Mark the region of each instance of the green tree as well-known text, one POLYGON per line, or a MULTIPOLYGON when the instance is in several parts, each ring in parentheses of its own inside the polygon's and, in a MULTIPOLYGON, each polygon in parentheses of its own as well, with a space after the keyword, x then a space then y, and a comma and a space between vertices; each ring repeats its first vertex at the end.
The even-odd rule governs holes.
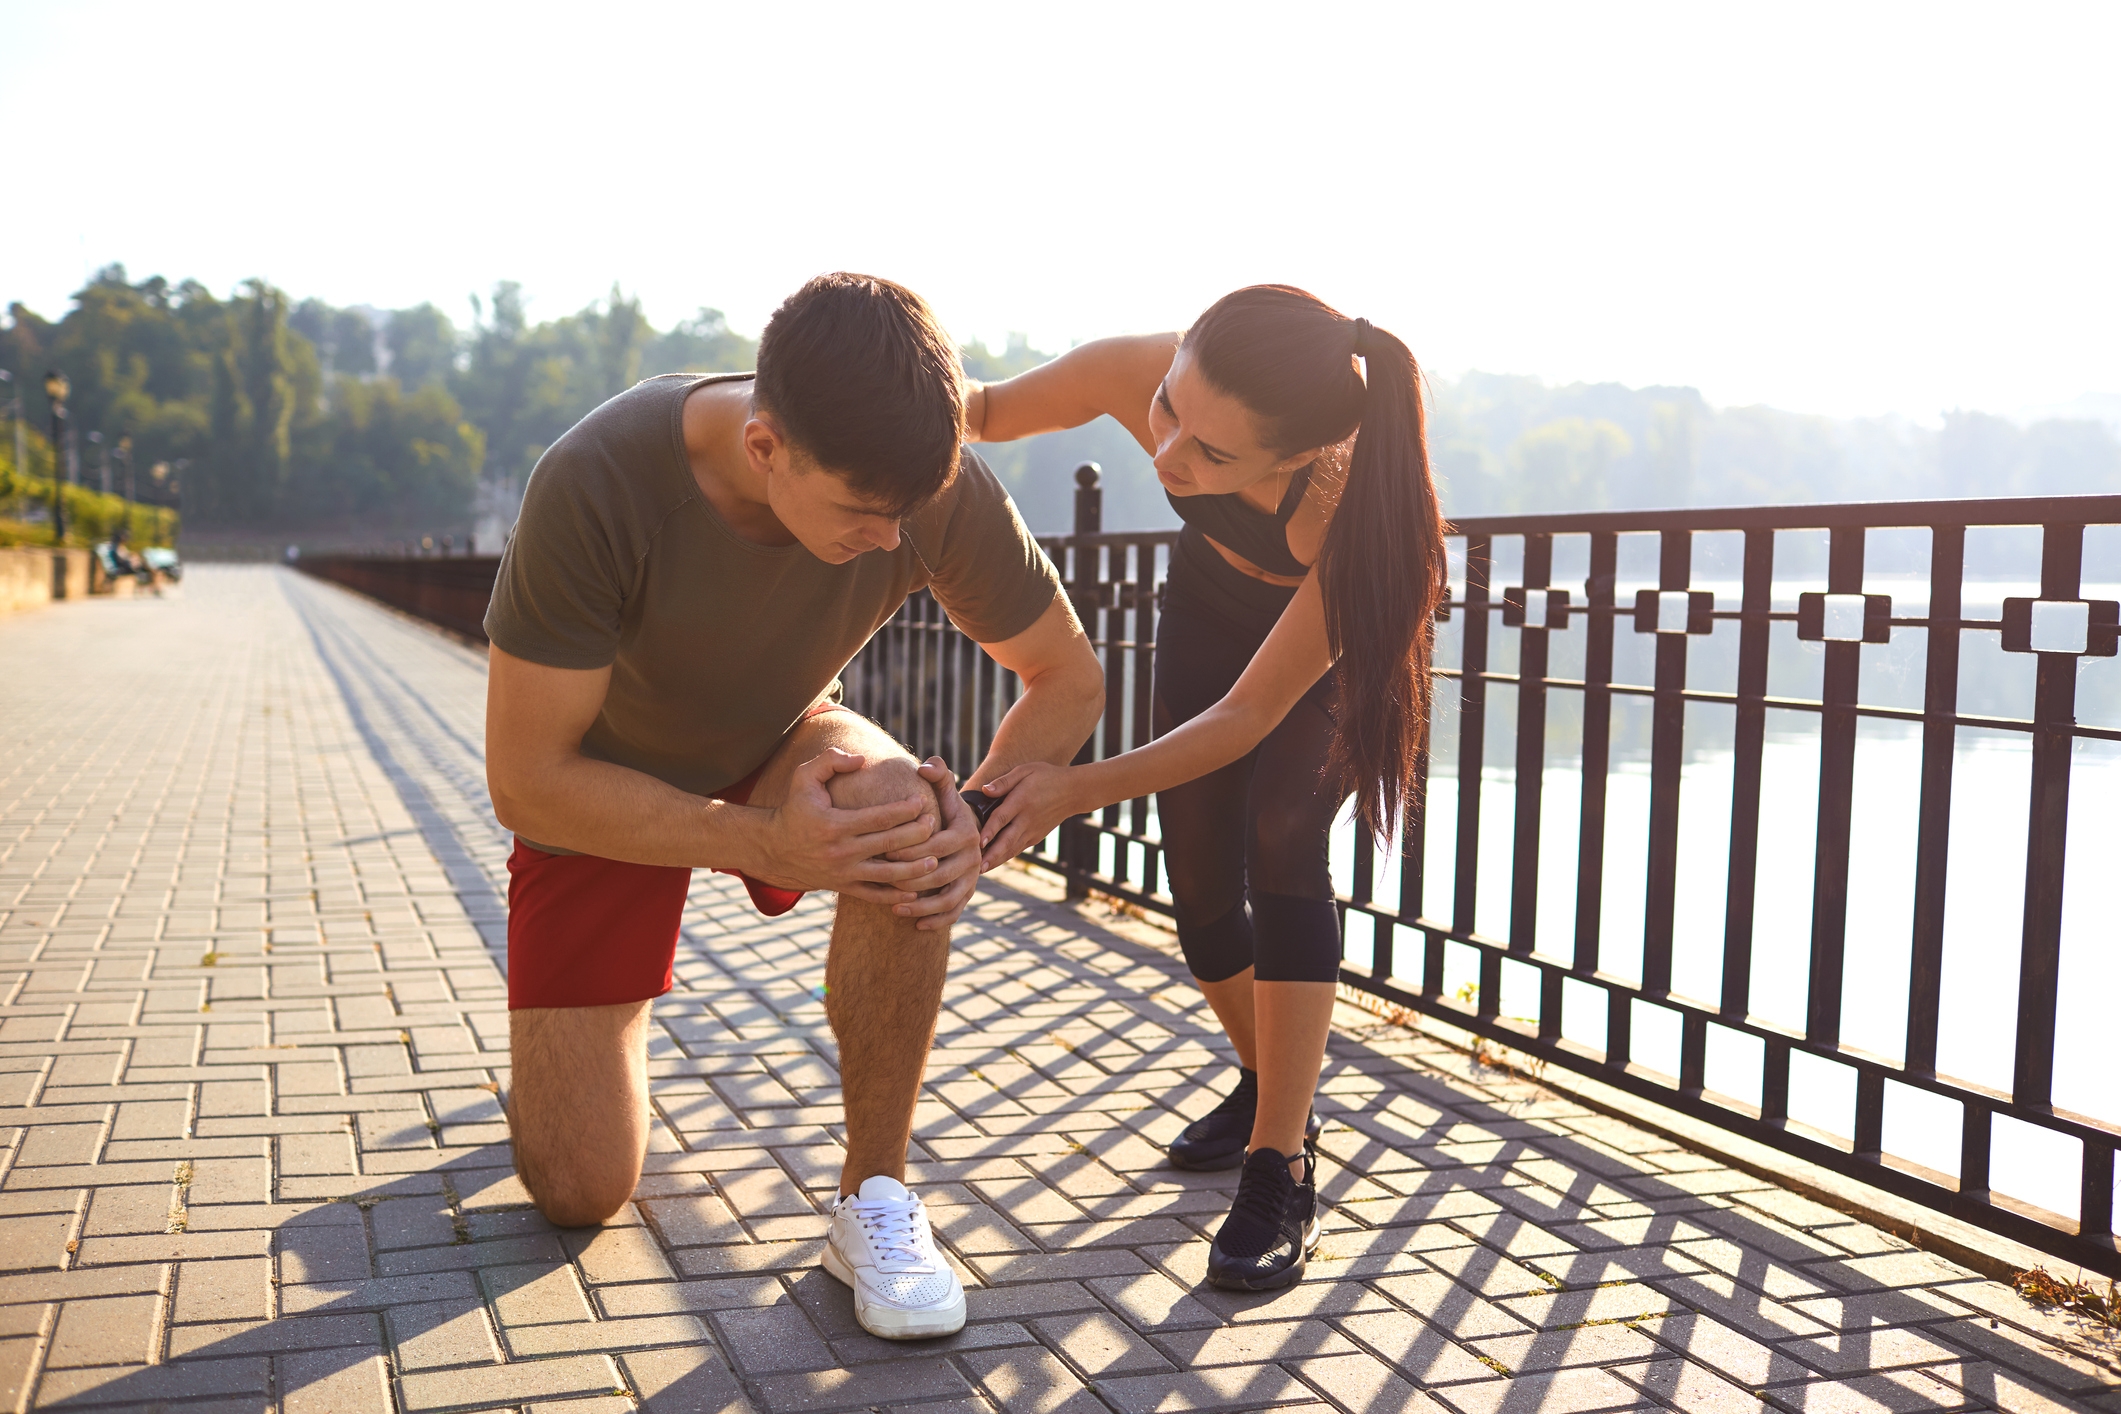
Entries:
POLYGON ((565 371, 541 346, 549 341, 530 331, 518 282, 497 283, 489 305, 474 298, 474 319, 463 369, 454 382, 464 412, 486 433, 489 470, 506 483, 519 484, 551 438, 541 435, 564 407, 565 371))
POLYGON ((1033 349, 1026 334, 1012 331, 1006 336, 1004 347, 1000 352, 990 351, 981 340, 976 339, 961 347, 961 359, 966 377, 983 382, 1001 381, 1041 365, 1056 356, 1033 349))
POLYGON ((1687 504, 1691 499, 1699 452, 1699 439, 1702 411, 1693 402, 1660 400, 1651 407, 1644 450, 1645 474, 1638 492, 1643 503, 1653 506, 1677 506, 1687 504))
POLYGON ((2121 441, 2110 427, 2091 420, 2053 419, 2037 422, 2026 429, 2016 484, 2021 495, 2112 493, 2121 486, 2121 441))
MULTIPOLYGON (((201 455, 206 445, 205 397, 211 387, 214 352, 226 335, 224 309, 202 288, 190 282, 174 288, 159 277, 131 285, 122 266, 105 266, 76 296, 73 310, 46 334, 48 361, 65 370, 72 385, 68 408, 77 437, 98 430, 111 440, 132 435, 136 464, 201 455)), ((24 370, 41 403, 41 370, 24 370)))
POLYGON ((210 422, 210 443, 204 465, 193 470, 192 483, 202 513, 213 520, 261 525, 278 520, 295 471, 298 446, 314 455, 322 450, 308 435, 322 420, 321 375, 314 347, 288 327, 289 302, 285 294, 260 279, 247 281, 228 309, 230 336, 216 363, 210 422))
POLYGON ((461 371, 452 383, 467 415, 486 432, 489 472, 505 486, 520 486, 547 446, 600 403, 631 386, 642 374, 645 355, 657 339, 638 303, 615 286, 607 300, 545 324, 529 323, 519 284, 504 281, 495 287, 490 302, 474 301, 476 317, 461 371))
POLYGON ((388 371, 405 389, 449 380, 455 372, 459 334, 447 316, 429 302, 411 308, 393 311, 387 318, 384 337, 389 359, 388 371))
POLYGON ((1793 414, 1757 406, 1720 410, 1704 432, 1700 461, 1709 503, 1768 504, 1858 498, 1839 427, 1831 419, 1793 414))
POLYGON ((328 455, 315 465, 303 488, 302 509, 311 520, 345 516, 448 523, 461 520, 469 511, 484 453, 484 436, 464 418, 454 398, 438 383, 426 383, 407 394, 393 377, 342 379, 334 381, 327 425, 328 455))
POLYGON ((1509 474, 1507 498, 1512 511, 1599 509, 1609 503, 1613 468, 1632 453, 1632 441, 1624 430, 1608 421, 1567 416, 1526 431, 1511 447, 1507 459, 1509 474))
POLYGON ((702 308, 695 316, 679 322, 671 330, 652 340, 644 351, 641 371, 644 376, 676 372, 712 373, 749 371, 756 366, 757 342, 731 331, 721 310, 702 308))
POLYGON ((332 373, 365 376, 377 372, 377 312, 366 306, 337 309, 316 299, 305 299, 293 307, 288 317, 289 327, 312 344, 327 375, 332 373))

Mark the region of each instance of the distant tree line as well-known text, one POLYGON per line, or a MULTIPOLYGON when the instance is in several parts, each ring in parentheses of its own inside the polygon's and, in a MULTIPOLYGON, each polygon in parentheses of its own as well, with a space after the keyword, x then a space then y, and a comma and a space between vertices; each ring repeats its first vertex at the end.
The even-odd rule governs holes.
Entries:
MULTIPOLYGON (((110 443, 129 435, 135 467, 171 466, 190 528, 442 528, 469 525, 478 486, 518 487, 546 445, 598 403, 653 372, 750 368, 756 343, 730 331, 720 313, 709 309, 665 332, 652 328, 637 300, 621 293, 558 320, 530 323, 519 286, 505 282, 473 306, 473 323, 462 330, 431 303, 392 311, 295 300, 264 281, 249 281, 224 300, 193 280, 175 284, 158 277, 135 283, 115 264, 97 273, 57 322, 14 303, 0 335, 0 363, 20 380, 25 418, 33 430, 48 425, 42 372, 57 367, 72 383, 68 406, 77 444, 92 429, 110 443)), ((173 495, 141 474, 141 497, 173 495)), ((41 440, 30 458, 32 475, 44 472, 41 440)), ((11 442, 0 437, 0 459, 12 458, 11 442)))
POLYGON ((1950 411, 1934 429, 1891 418, 1840 420, 1759 406, 1713 408, 1692 388, 1578 384, 1552 388, 1535 379, 1475 373, 1431 385, 1431 447, 1450 510, 1463 514, 1569 509, 2017 496, 2105 492, 2121 489, 2121 436, 2101 421, 2056 418, 2024 423, 1982 412, 1950 411))
MULTIPOLYGON (((518 284, 499 283, 462 329, 432 303, 394 310, 299 301, 259 279, 220 299, 195 281, 131 280, 115 264, 97 273, 56 323, 14 303, 0 335, 0 364, 17 375, 30 428, 45 427, 42 371, 56 366, 69 376, 75 433, 131 438, 135 467, 175 466, 190 527, 433 529, 470 525, 481 485, 504 514, 542 451, 597 403, 656 372, 748 370, 757 348, 711 308, 660 332, 621 290, 572 314, 533 324, 518 284)), ((1759 407, 1713 408, 1692 388, 1570 384, 1479 373, 1430 383, 1430 441, 1448 512, 1460 515, 1540 509, 2047 494, 2121 489, 2121 437, 2101 421, 2054 419, 2025 424, 1980 412, 1950 412, 1935 429, 1892 419, 1838 420, 1759 407)), ((1076 464, 1101 463, 1107 528, 1160 528, 1177 523, 1140 447, 1110 418, 1076 430, 983 449, 1038 531, 1070 529, 1076 464)), ((1051 358, 1014 334, 998 352, 975 340, 962 349, 968 375, 991 382, 1051 358)))

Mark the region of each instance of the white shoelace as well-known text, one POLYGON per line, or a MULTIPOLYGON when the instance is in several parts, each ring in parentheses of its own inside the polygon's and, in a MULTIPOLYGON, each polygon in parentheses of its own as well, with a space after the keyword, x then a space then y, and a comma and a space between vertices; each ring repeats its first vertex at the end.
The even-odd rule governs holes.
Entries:
POLYGON ((904 1271, 916 1267, 934 1268, 936 1258, 927 1230, 924 1210, 919 1201, 851 1199, 850 1205, 868 1238, 880 1272, 904 1271))

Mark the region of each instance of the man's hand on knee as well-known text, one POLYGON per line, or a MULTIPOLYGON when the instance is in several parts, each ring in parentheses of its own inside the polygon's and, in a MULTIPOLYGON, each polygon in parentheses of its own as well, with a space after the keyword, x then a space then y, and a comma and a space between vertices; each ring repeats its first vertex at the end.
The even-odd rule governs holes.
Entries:
MULTIPOLYGON (((932 757, 918 766, 919 777, 931 787, 942 814, 940 830, 915 850, 939 860, 934 877, 935 886, 925 890, 916 902, 894 906, 897 916, 916 919, 920 931, 945 931, 953 924, 976 889, 981 868, 979 824, 957 793, 957 780, 941 757, 932 757)), ((903 858, 910 852, 901 850, 891 857, 903 858)))
POLYGON ((909 762, 894 758, 872 763, 862 756, 831 748, 795 770, 785 800, 772 813, 764 833, 762 866, 746 870, 763 882, 791 889, 823 889, 884 906, 915 903, 921 890, 939 887, 937 856, 921 848, 935 835, 939 809, 934 795, 909 762), (914 857, 902 859, 887 857, 910 850, 914 857))
POLYGON ((910 864, 933 861, 932 871, 912 884, 919 889, 919 897, 893 905, 895 915, 913 921, 920 931, 946 930, 978 884, 977 825, 956 793, 956 780, 940 757, 916 765, 911 760, 893 757, 881 760, 863 771, 837 776, 829 787, 835 804, 845 809, 902 799, 921 801, 919 822, 931 831, 921 842, 892 852, 885 857, 893 863, 910 864))

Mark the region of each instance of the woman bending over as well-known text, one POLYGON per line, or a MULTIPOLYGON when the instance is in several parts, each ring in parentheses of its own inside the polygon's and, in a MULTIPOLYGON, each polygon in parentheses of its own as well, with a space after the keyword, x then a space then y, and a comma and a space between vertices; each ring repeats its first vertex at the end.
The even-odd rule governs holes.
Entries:
POLYGON ((1024 765, 984 787, 997 800, 982 831, 990 869, 1044 838, 1061 820, 1154 791, 1181 944, 1190 969, 1230 1037, 1243 1069, 1232 1093, 1169 1148, 1180 1168, 1244 1167, 1234 1204, 1211 1247, 1208 1276, 1217 1286, 1265 1290, 1299 1280, 1317 1237, 1313 1103, 1334 1001, 1341 945, 1328 867, 1329 829, 1351 793, 1363 826, 1385 835, 1409 803, 1426 726, 1433 615, 1447 585, 1442 520, 1428 462, 1416 362, 1399 339, 1292 287, 1264 284, 1219 299, 1185 334, 1101 339, 969 397, 972 439, 1002 442, 1114 416, 1146 448, 1184 528, 1172 556, 1157 640, 1152 744, 1085 766, 1024 765))

